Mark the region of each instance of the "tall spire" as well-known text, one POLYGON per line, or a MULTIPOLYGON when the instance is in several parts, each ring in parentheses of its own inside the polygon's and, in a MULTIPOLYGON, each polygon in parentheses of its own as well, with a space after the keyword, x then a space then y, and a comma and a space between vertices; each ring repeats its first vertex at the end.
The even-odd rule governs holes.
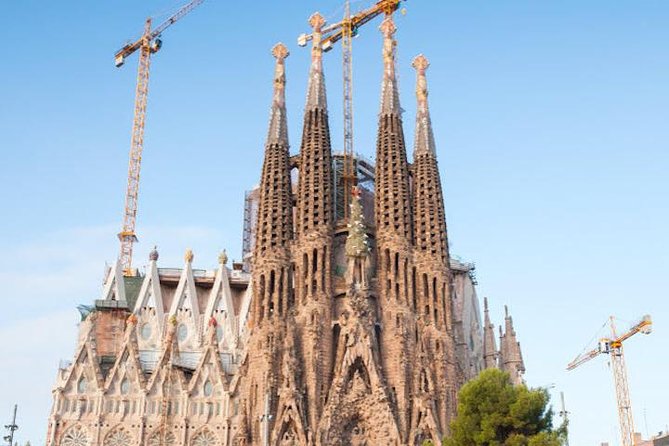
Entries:
POLYGON ((309 23, 313 30, 313 43, 311 53, 311 66, 309 75, 307 97, 306 106, 306 110, 310 110, 316 108, 327 109, 327 105, 322 62, 323 51, 322 46, 322 28, 325 23, 323 16, 316 11, 309 19, 309 23))
POLYGON ((414 188, 415 238, 416 248, 420 251, 428 253, 441 261, 444 266, 448 266, 448 246, 442 187, 436 157, 435 147, 427 100, 427 85, 425 73, 429 65, 428 59, 422 54, 414 58, 412 65, 416 70, 417 74, 416 87, 417 109, 414 150, 414 188))
POLYGON ((287 122, 285 100, 285 88, 286 84, 285 67, 285 60, 289 54, 288 50, 283 43, 277 43, 272 50, 272 54, 276 59, 274 81, 274 89, 267 140, 267 145, 274 144, 282 144, 288 147, 288 141, 287 122))
POLYGON ((321 28, 326 22, 319 13, 315 13, 310 17, 309 22, 313 29, 312 61, 310 70, 301 146, 300 151, 300 169, 296 228, 298 236, 312 231, 330 227, 333 219, 332 174, 332 165, 331 148, 326 96, 322 63, 321 28))
POLYGON ((497 350, 495 338, 494 327, 490 320, 489 313, 488 301, 487 297, 484 297, 484 330, 483 345, 484 367, 487 368, 497 368, 497 350))
POLYGON ((402 237, 410 244, 413 236, 412 231, 409 174, 404 136, 402 126, 398 92, 395 73, 395 41, 393 37, 396 29, 391 15, 387 15, 380 27, 383 37, 383 57, 384 69, 382 85, 381 105, 377 137, 376 176, 376 225, 381 236, 385 232, 402 237))
POLYGON ((289 244, 292 239, 293 224, 292 217, 292 196, 285 102, 285 58, 289 55, 286 47, 279 42, 271 51, 276 60, 272 103, 269 127, 265 150, 260 186, 253 273, 254 289, 257 297, 254 301, 253 320, 257 323, 275 313, 281 313, 291 304, 288 287, 275 286, 290 270, 289 244))

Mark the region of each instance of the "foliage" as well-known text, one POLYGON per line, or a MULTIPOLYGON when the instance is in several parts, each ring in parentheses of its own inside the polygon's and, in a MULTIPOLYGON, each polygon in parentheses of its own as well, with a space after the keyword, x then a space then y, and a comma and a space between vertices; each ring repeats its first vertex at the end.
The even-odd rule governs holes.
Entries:
POLYGON ((549 396, 545 389, 529 389, 524 385, 513 386, 508 374, 497 369, 490 369, 482 371, 479 376, 464 385, 459 393, 458 413, 451 425, 451 437, 444 439, 444 446, 560 446, 567 427, 553 430, 553 410, 548 406, 549 396))

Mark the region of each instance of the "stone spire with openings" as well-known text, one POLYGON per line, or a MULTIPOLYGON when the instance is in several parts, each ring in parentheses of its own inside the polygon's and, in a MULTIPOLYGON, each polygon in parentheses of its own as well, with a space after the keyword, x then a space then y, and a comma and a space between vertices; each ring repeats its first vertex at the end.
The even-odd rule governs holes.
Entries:
POLYGON ((484 368, 497 368, 497 350, 495 338, 494 327, 490 320, 489 313, 488 299, 484 296, 484 324, 483 347, 484 368))
POLYGON ((285 100, 285 60, 289 53, 285 45, 278 43, 271 51, 276 60, 274 82, 274 88, 269 127, 265 148, 265 155, 260 184, 260 194, 254 253, 253 283, 254 289, 254 305, 252 319, 256 325, 271 317, 285 313, 292 304, 290 280, 290 243, 292 239, 293 224, 292 217, 292 197, 285 100))
POLYGON ((435 403, 439 409, 439 423, 445 431, 451 421, 449 415, 455 411, 455 392, 461 379, 456 366, 454 333, 452 320, 451 279, 443 195, 429 110, 426 71, 429 66, 429 60, 422 54, 414 58, 412 65, 416 71, 416 85, 417 111, 415 129, 413 176, 414 245, 413 254, 414 266, 418 272, 416 292, 417 307, 416 312, 419 316, 419 326, 422 330, 423 338, 441 347, 435 349, 434 355, 436 382, 435 403))
POLYGON ((411 262, 412 230, 409 168, 407 160, 395 66, 395 25, 391 14, 387 14, 380 27, 383 38, 383 73, 381 99, 377 136, 375 179, 375 214, 377 257, 377 290, 380 321, 379 327, 385 327, 378 332, 380 349, 383 353, 382 368, 396 407, 399 429, 404 439, 409 436, 413 370, 413 362, 402 359, 412 356, 417 339, 407 334, 414 331, 414 321, 411 308, 413 289, 409 279, 413 270, 411 262))
POLYGON ((331 367, 332 332, 331 319, 333 222, 334 218, 332 158, 326 94, 322 60, 322 29, 326 22, 318 12, 309 17, 309 24, 313 28, 311 58, 301 144, 298 163, 299 177, 296 208, 296 238, 293 250, 295 270, 295 293, 299 303, 296 315, 300 340, 299 345, 304 363, 304 378, 308 404, 306 408, 308 423, 315 432, 330 381, 331 367))

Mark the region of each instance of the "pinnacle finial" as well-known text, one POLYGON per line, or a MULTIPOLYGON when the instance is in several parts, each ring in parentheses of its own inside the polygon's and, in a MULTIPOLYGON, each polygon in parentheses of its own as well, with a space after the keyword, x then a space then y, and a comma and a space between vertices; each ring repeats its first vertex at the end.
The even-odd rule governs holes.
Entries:
POLYGON ((396 27, 392 18, 392 15, 388 15, 383 21, 379 28, 383 35, 383 56, 385 72, 387 76, 394 75, 394 62, 395 44, 394 35, 396 31, 396 27))
POLYGON ((323 16, 318 12, 316 12, 310 16, 308 21, 309 25, 313 28, 314 32, 316 32, 320 33, 323 25, 325 24, 325 20, 323 16))
POLYGON ((306 110, 317 108, 327 109, 327 105, 322 64, 323 51, 322 44, 322 28, 326 21, 320 13, 316 12, 309 19, 309 23, 313 30, 312 37, 311 64, 308 84, 306 110))
POLYGON ((286 46, 281 42, 280 42, 275 45, 274 46, 271 51, 273 56, 277 59, 277 62, 280 62, 284 60, 290 54, 286 46))
POLYGON ((484 297, 484 311, 488 312, 487 311, 489 310, 488 303, 488 298, 486 297, 484 297))
POLYGON ((157 248, 157 246, 154 246, 154 247, 150 253, 149 254, 149 260, 152 261, 157 261, 159 258, 159 254, 157 248))
POLYGON ((425 72, 429 66, 429 61, 422 53, 414 58, 412 65, 417 70, 416 94, 419 110, 426 111, 427 105, 427 99, 428 93, 425 72))
POLYGON ((218 259, 220 265, 226 265, 228 261, 228 256, 226 250, 224 249, 219 255, 218 259))
POLYGON ((509 316, 508 306, 506 305, 504 306, 505 314, 505 318, 508 318, 509 316))
POLYGON ((424 74, 426 70, 429 66, 429 60, 421 53, 414 58, 412 62, 412 66, 420 73, 418 74, 424 74))
POLYGON ((401 113, 399 101, 399 94, 397 90, 397 84, 395 76, 395 50, 396 42, 393 37, 396 29, 392 16, 387 14, 379 28, 383 36, 383 48, 382 53, 383 57, 384 69, 381 104, 381 114, 401 113))
POLYGON ((273 98, 270 116, 270 121, 267 139, 267 145, 276 144, 288 144, 288 140, 285 107, 285 89, 286 85, 285 64, 285 60, 288 56, 289 52, 287 48, 283 43, 279 42, 272 48, 271 53, 276 60, 274 78, 273 98))
POLYGON ((184 258, 187 263, 192 263, 194 256, 194 255, 193 251, 189 248, 188 248, 185 253, 184 258))

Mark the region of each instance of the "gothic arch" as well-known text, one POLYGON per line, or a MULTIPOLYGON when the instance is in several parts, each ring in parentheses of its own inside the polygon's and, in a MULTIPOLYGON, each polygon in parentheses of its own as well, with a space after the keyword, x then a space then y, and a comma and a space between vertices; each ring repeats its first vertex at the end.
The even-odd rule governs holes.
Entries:
POLYGON ((159 428, 154 431, 151 435, 148 440, 148 446, 175 446, 177 443, 175 434, 173 432, 169 431, 166 432, 164 438, 160 437, 163 435, 163 430, 159 428))
POLYGON ((87 430, 81 425, 75 425, 66 430, 60 441, 60 446, 90 446, 89 436, 87 430))
POLYGON ((221 444, 217 436, 208 428, 204 427, 195 434, 192 438, 190 442, 190 446, 218 446, 221 444))
POLYGON ((128 431, 128 430, 120 425, 110 431, 105 437, 103 444, 103 446, 130 446, 134 444, 132 435, 128 431))

